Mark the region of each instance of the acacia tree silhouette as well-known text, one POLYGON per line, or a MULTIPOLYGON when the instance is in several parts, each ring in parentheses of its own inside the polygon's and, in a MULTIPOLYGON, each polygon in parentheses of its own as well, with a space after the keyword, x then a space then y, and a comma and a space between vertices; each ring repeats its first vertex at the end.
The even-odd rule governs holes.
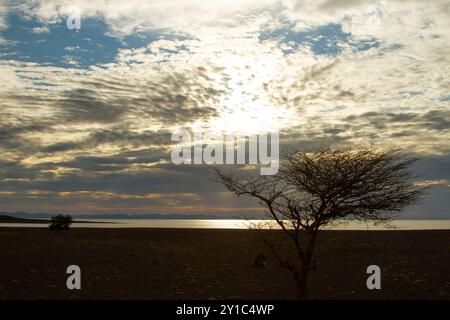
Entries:
POLYGON ((298 298, 302 299, 306 298, 307 280, 309 272, 315 268, 315 261, 313 255, 318 233, 321 227, 345 220, 354 219, 361 221, 373 221, 377 223, 387 223, 404 207, 418 202, 423 194, 425 188, 419 188, 414 185, 410 167, 417 159, 406 156, 397 147, 385 150, 372 147, 357 147, 336 149, 325 148, 302 152, 294 152, 286 155, 281 159, 279 172, 273 176, 236 176, 231 173, 225 173, 219 169, 214 169, 216 180, 237 196, 245 195, 257 198, 262 205, 267 208, 270 216, 278 224, 295 248, 296 257, 283 258, 272 242, 264 238, 266 243, 280 264, 290 272, 296 284, 298 298))

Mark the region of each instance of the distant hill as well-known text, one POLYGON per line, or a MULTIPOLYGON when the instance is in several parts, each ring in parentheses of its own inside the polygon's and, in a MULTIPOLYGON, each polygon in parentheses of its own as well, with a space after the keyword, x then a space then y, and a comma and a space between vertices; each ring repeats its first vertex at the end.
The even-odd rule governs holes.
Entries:
POLYGON ((50 222, 48 220, 40 219, 35 219, 21 218, 15 217, 8 215, 0 214, 0 223, 46 223, 50 222))
MULTIPOLYGON (((150 219, 233 219, 245 217, 246 216, 235 217, 237 216, 223 217, 219 216, 210 214, 200 215, 202 214, 191 214, 193 215, 185 214, 83 214, 79 215, 72 215, 74 220, 83 219, 150 219)), ((13 212, 0 212, 0 216, 1 215, 18 218, 27 219, 49 219, 57 214, 41 213, 13 212)))
MULTIPOLYGON (((50 222, 50 218, 56 215, 48 215, 48 219, 46 214, 40 214, 16 213, 8 213, 0 212, 0 223, 40 223, 40 224, 44 223, 46 224, 50 222), (21 215, 25 215, 28 217, 20 217, 14 215, 21 215)), ((75 218, 77 219, 73 218, 73 222, 76 223, 94 223, 91 221, 87 221, 77 220, 80 218, 78 217, 75 218)))

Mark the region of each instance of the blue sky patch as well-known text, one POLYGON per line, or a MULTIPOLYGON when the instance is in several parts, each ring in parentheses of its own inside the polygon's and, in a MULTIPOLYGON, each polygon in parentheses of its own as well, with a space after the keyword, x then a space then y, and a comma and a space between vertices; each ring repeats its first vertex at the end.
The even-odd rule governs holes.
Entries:
POLYGON ((259 39, 261 41, 275 38, 279 40, 280 44, 284 44, 283 51, 287 54, 295 51, 300 46, 305 45, 309 46, 314 53, 320 55, 326 54, 327 55, 335 56, 341 53, 343 45, 350 45, 354 51, 364 51, 374 47, 378 47, 379 43, 376 39, 362 40, 355 40, 350 33, 344 32, 340 24, 331 23, 326 25, 320 26, 303 31, 294 31, 295 23, 288 23, 282 28, 270 31, 265 31, 260 34, 259 39))
POLYGON ((0 46, 0 59, 16 60, 63 67, 87 68, 91 66, 114 62, 119 49, 126 48, 136 48, 141 47, 161 38, 171 39, 183 37, 169 34, 163 30, 158 30, 147 32, 139 32, 119 39, 108 34, 108 26, 102 19, 94 18, 83 18, 80 30, 68 30, 65 21, 55 24, 44 25, 35 19, 24 20, 16 13, 8 14, 7 21, 8 27, 0 32, 1 37, 7 41, 6 45, 0 46), (33 32, 33 29, 47 27, 49 32, 33 32))

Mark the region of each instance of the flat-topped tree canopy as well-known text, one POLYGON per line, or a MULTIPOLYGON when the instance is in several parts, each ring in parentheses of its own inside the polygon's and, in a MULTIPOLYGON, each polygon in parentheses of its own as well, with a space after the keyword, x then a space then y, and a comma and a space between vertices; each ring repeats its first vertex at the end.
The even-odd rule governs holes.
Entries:
POLYGON ((292 272, 297 283, 300 297, 304 298, 307 273, 311 268, 312 257, 317 233, 322 226, 347 219, 356 219, 362 221, 387 222, 405 207, 419 201, 425 188, 414 185, 414 177, 411 171, 411 166, 417 159, 406 155, 398 148, 383 149, 370 146, 360 146, 351 148, 326 148, 286 153, 281 160, 279 172, 273 176, 239 176, 216 169, 216 179, 237 196, 246 195, 257 198, 268 211, 271 216, 294 242, 298 255, 298 261, 293 263, 282 259, 274 252, 280 263, 292 272), (307 231, 307 244, 302 247, 300 237, 300 230, 307 231))

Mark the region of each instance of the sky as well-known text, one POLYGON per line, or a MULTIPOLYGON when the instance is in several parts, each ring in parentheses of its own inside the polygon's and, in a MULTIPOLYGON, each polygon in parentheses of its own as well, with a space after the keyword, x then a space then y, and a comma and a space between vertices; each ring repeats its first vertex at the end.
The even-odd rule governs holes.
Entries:
POLYGON ((281 149, 301 149, 327 145, 346 146, 366 144, 378 146, 398 146, 420 159, 414 168, 418 184, 432 186, 421 204, 406 208, 402 217, 413 219, 444 219, 450 217, 450 0, 414 1, 319 0, 315 1, 285 0, 152 0, 0 1, 0 211, 16 211, 83 214, 117 213, 134 214, 152 213, 213 214, 223 217, 262 214, 262 208, 251 199, 236 199, 211 179, 210 171, 202 165, 174 165, 171 161, 171 133, 178 128, 210 128, 216 131, 249 134, 257 132, 279 132, 281 149), (80 12, 80 29, 68 28, 67 20, 80 12))

